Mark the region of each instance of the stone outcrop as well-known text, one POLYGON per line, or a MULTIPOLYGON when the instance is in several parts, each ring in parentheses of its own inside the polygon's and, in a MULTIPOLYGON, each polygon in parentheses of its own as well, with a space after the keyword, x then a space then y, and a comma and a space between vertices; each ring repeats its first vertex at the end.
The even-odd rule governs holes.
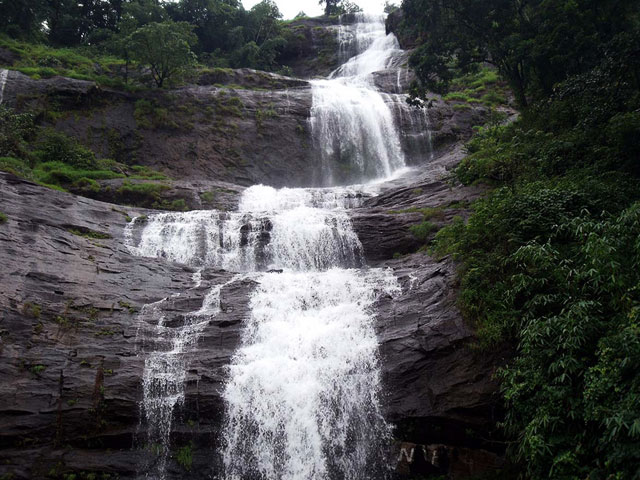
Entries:
MULTIPOLYGON (((213 183, 212 188, 229 189, 225 184, 245 186, 260 183, 276 186, 314 186, 322 183, 322 168, 315 152, 309 117, 312 104, 311 90, 307 82, 248 69, 236 70, 221 69, 220 77, 232 82, 225 85, 208 83, 216 79, 170 91, 155 91, 135 94, 98 87, 96 83, 59 77, 34 80, 16 71, 10 71, 4 91, 4 105, 39 112, 41 121, 76 138, 104 158, 112 158, 126 164, 142 164, 164 172, 172 178, 198 183, 204 178, 213 183)), ((425 120, 430 126, 431 145, 436 153, 469 136, 472 126, 481 123, 488 113, 486 108, 477 106, 467 110, 455 110, 445 102, 437 101, 425 112, 407 107, 402 97, 389 95, 388 100, 396 117, 408 163, 419 165, 429 153, 429 141, 425 137, 425 120)), ((377 78, 391 93, 396 86, 383 71, 377 78)), ((187 194, 188 207, 198 208, 198 200, 190 201, 187 194)), ((118 199, 101 194, 100 199, 113 201, 118 199)))
POLYGON ((288 65, 296 76, 302 78, 320 78, 325 77, 332 71, 339 66, 340 60, 337 47, 336 32, 340 19, 336 17, 321 16, 323 17, 296 19, 284 27, 284 35, 287 40, 286 50, 282 54, 280 60, 283 64, 288 65))
MULTIPOLYGON (((0 205, 9 220, 0 226, 0 261, 4 267, 0 275, 0 302, 4 307, 1 321, 3 366, 0 372, 1 395, 0 474, 11 473, 19 480, 83 472, 117 475, 122 479, 133 478, 153 465, 140 419, 141 377, 144 364, 145 331, 155 320, 138 314, 143 305, 179 294, 165 305, 170 324, 180 325, 185 315, 200 308, 204 294, 213 286, 230 281, 231 273, 205 270, 200 287, 194 283, 192 268, 155 259, 130 256, 123 242, 128 217, 146 214, 145 210, 121 207, 43 188, 8 174, 0 174, 0 205)), ((490 433, 496 416, 496 384, 492 375, 502 355, 481 353, 473 348, 474 334, 455 308, 455 268, 449 259, 437 260, 424 253, 411 253, 421 245, 408 228, 421 220, 421 213, 406 211, 416 207, 449 205, 478 197, 482 189, 452 188, 440 177, 463 153, 456 148, 409 181, 400 179, 351 213, 369 264, 392 268, 403 290, 399 297, 379 299, 376 329, 381 343, 386 417, 396 424, 397 440, 443 447, 438 462, 421 460, 399 467, 398 472, 446 474, 470 469, 464 459, 482 457, 489 468, 498 465, 501 446, 490 433)), ((240 280, 222 289, 220 313, 212 319, 189 357, 185 405, 176 412, 172 436, 173 448, 193 444, 193 468, 188 478, 208 478, 220 468, 215 461, 223 408, 220 396, 230 358, 238 345, 253 281, 240 280)), ((167 472, 173 479, 187 474, 172 456, 167 472)), ((454 208, 440 222, 456 213, 454 208)))
MULTIPOLYGON (((154 465, 153 445, 148 445, 140 413, 145 349, 154 341, 149 333, 157 319, 140 313, 144 305, 167 298, 162 307, 170 328, 181 325, 188 313, 197 311, 210 288, 231 281, 230 271, 204 270, 199 284, 191 267, 131 255, 125 245, 124 229, 131 217, 148 214, 151 210, 115 205, 132 201, 117 193, 124 180, 105 180, 96 200, 51 190, 0 172, 0 211, 8 216, 0 226, 0 477, 20 479, 64 478, 69 474, 134 479, 154 465)), ((455 266, 450 259, 436 259, 419 250, 426 240, 415 236, 409 227, 423 221, 425 206, 437 211, 428 219, 439 228, 457 215, 467 216, 466 204, 482 195, 482 188, 452 185, 448 173, 465 155, 460 143, 487 117, 487 108, 476 106, 457 110, 437 97, 427 111, 408 110, 398 101, 414 77, 398 66, 407 62, 405 55, 393 69, 376 73, 373 78, 394 111, 408 162, 421 168, 384 185, 381 193, 348 212, 369 265, 392 268, 403 290, 393 299, 385 296, 378 301, 377 331, 383 370, 385 416, 396 425, 398 476, 434 474, 461 478, 498 465, 503 447, 492 429, 499 414, 493 373, 507 353, 477 351, 472 327, 464 322, 455 304, 455 266), (425 149, 425 121, 430 125, 431 149, 425 149)), ((314 153, 309 117, 312 104, 311 87, 305 80, 250 70, 215 69, 201 73, 195 83, 176 90, 131 93, 98 87, 93 83, 60 77, 35 81, 13 70, 6 83, 3 104, 39 112, 39 121, 74 136, 103 157, 150 166, 172 176, 163 199, 186 199, 187 208, 234 210, 243 187, 258 182, 278 187, 318 185, 318 160, 314 153)), ((218 475, 219 431, 223 406, 220 396, 231 357, 239 343, 253 281, 241 277, 221 290, 221 311, 212 317, 188 358, 185 404, 176 411, 167 477, 203 479, 218 475), (194 462, 189 473, 175 459, 176 449, 192 444, 194 462)), ((292 21, 288 29, 299 38, 289 53, 293 71, 301 77, 324 75, 337 66, 334 18, 292 21)))
MULTIPOLYGON (((133 478, 146 467, 138 460, 149 456, 140 424, 141 376, 144 363, 144 344, 139 314, 142 305, 175 295, 169 314, 179 323, 180 317, 199 308, 205 293, 213 286, 230 281, 232 274, 221 271, 204 271, 201 286, 194 288, 193 269, 159 260, 131 256, 124 246, 122 237, 128 216, 142 213, 44 188, 0 172, 0 206, 9 219, 0 226, 0 306, 0 356, 0 476, 12 474, 14 479, 63 478, 63 474, 84 472, 120 478, 133 478)), ((186 402, 176 423, 175 443, 193 441, 198 447, 193 463, 200 473, 189 478, 208 478, 213 466, 210 461, 222 410, 220 395, 225 368, 238 343, 252 281, 241 280, 221 290, 221 310, 198 341, 198 353, 190 359, 186 385, 186 402)))

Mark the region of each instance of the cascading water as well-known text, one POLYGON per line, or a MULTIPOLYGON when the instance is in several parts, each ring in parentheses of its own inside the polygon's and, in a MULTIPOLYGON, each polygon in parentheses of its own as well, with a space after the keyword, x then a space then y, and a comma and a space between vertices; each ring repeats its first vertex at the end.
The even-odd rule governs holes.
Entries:
MULTIPOLYGON (((381 415, 378 397, 380 384, 372 305, 381 293, 393 294, 399 289, 394 277, 387 270, 346 268, 363 266, 361 245, 342 206, 354 200, 348 189, 276 189, 259 185, 245 190, 238 213, 230 214, 208 211, 152 215, 142 222, 135 218, 128 228, 129 249, 137 255, 154 256, 202 267, 224 265, 228 258, 242 259, 234 265, 239 270, 285 269, 281 272, 268 272, 255 277, 259 285, 250 300, 251 313, 240 347, 230 366, 230 379, 223 395, 229 409, 223 435, 226 444, 223 455, 227 479, 263 478, 274 479, 384 478, 385 466, 383 450, 389 430, 381 415), (244 227, 248 231, 244 241, 238 240, 244 227)), ((143 411, 147 422, 150 442, 161 444, 168 454, 172 411, 184 400, 185 349, 194 343, 207 322, 201 315, 214 315, 206 300, 201 310, 189 316, 179 331, 166 327, 160 304, 145 307, 140 315, 157 317, 156 334, 170 336, 169 349, 149 353, 145 362, 143 411)), ((166 454, 156 470, 163 472, 166 454)), ((218 304, 221 286, 214 289, 218 304)))
POLYGON ((184 383, 186 376, 189 349, 197 342, 201 333, 209 323, 220 311, 220 295, 222 288, 239 279, 235 277, 229 282, 213 287, 206 295, 200 309, 186 315, 182 325, 178 327, 168 326, 165 310, 176 297, 164 299, 144 306, 138 317, 142 321, 150 320, 149 337, 155 349, 146 356, 143 375, 143 395, 142 412, 147 428, 147 446, 155 446, 157 461, 146 477, 164 479, 169 450, 172 421, 175 408, 184 402, 184 383), (157 349, 158 344, 166 345, 165 349, 157 349))
POLYGON ((227 421, 224 428, 226 478, 236 480, 252 478, 297 480, 305 479, 368 479, 385 477, 384 447, 389 438, 389 430, 381 415, 378 395, 380 388, 376 338, 372 323, 371 306, 381 291, 391 293, 398 288, 392 275, 382 270, 360 271, 334 268, 326 271, 270 273, 263 276, 250 304, 252 314, 247 326, 242 345, 232 362, 230 379, 224 397, 228 406, 227 421))
POLYGON ((371 73, 385 69, 401 51, 394 35, 385 35, 384 16, 358 13, 354 24, 340 26, 339 33, 340 51, 351 51, 356 53, 331 74, 329 79, 312 81, 313 102, 311 112, 311 124, 314 144, 320 155, 323 173, 323 183, 333 185, 341 178, 367 180, 389 176, 393 172, 405 166, 405 162, 398 130, 388 103, 393 103, 389 96, 378 91, 373 84, 371 73))
POLYGON ((0 69, 0 103, 1 105, 4 99, 4 93, 6 82, 8 78, 9 72, 9 70, 4 69, 0 69))
MULTIPOLYGON (((376 193, 372 184, 309 189, 274 189, 260 184, 244 190, 237 212, 200 211, 157 214, 130 222, 125 233, 128 248, 135 255, 159 257, 201 268, 216 267, 251 275, 258 284, 249 301, 250 311, 239 348, 233 356, 223 397, 226 404, 226 418, 222 429, 224 478, 228 480, 358 480, 386 478, 388 470, 385 451, 391 432, 381 413, 379 360, 374 325, 374 303, 382 293, 394 295, 400 288, 389 270, 365 268, 360 241, 352 228, 346 209, 359 206, 363 198, 376 193)), ((369 75, 377 68, 386 66, 398 49, 395 37, 385 35, 381 17, 359 15, 356 23, 342 30, 341 38, 352 45, 343 49, 356 54, 326 80, 313 82, 312 127, 323 156, 335 156, 355 171, 353 177, 360 181, 386 177, 404 166, 404 159, 392 113, 384 96, 374 88, 369 75)), ((144 308, 141 317, 154 317, 154 333, 162 339, 145 360, 143 409, 149 441, 161 444, 163 456, 152 476, 164 479, 173 412, 183 401, 187 354, 218 307, 223 285, 213 288, 199 311, 187 315, 181 328, 169 328, 162 313, 164 301, 144 308)), ((200 274, 193 277, 199 287, 200 274)), ((330 171, 325 181, 332 183, 330 171)))

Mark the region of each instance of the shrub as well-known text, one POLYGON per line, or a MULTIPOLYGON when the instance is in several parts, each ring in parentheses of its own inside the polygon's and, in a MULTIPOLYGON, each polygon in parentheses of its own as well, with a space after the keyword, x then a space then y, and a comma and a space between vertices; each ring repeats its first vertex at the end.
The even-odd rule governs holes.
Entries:
POLYGON ((416 225, 412 225, 409 229, 412 234, 420 241, 425 242, 431 233, 437 230, 437 226, 431 222, 426 220, 421 223, 416 225))
POLYGON ((182 466, 185 470, 190 471, 192 466, 193 459, 192 454, 192 444, 189 444, 178 449, 175 457, 178 464, 182 466))
POLYGON ((95 168, 96 164, 95 154, 74 139, 60 132, 51 129, 47 129, 42 133, 37 145, 37 149, 35 154, 41 162, 58 162, 67 164, 77 168, 90 169, 95 168))
POLYGON ((34 116, 30 113, 17 113, 13 110, 0 105, 0 157, 28 157, 27 142, 32 139, 35 131, 34 116))

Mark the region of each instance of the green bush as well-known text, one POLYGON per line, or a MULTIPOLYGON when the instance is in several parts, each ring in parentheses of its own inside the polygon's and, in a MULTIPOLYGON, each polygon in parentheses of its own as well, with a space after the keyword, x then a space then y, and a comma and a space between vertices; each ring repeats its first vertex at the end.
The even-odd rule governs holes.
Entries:
POLYGON ((28 143, 33 137, 35 130, 34 116, 30 113, 18 113, 13 110, 0 105, 0 157, 24 157, 28 156, 28 143))
POLYGON ((37 149, 34 153, 41 162, 58 162, 66 164, 76 168, 91 169, 96 167, 96 158, 93 152, 82 145, 76 140, 60 132, 50 129, 43 131, 37 144, 37 149))
POLYGON ((186 471, 190 471, 192 466, 193 459, 192 448, 192 444, 189 444, 178 449, 178 450, 175 456, 176 460, 180 466, 182 466, 186 471))
POLYGON ((73 183, 73 188, 83 191, 99 192, 101 188, 99 183, 92 179, 86 177, 82 177, 73 183))
POLYGON ((412 225, 409 229, 412 234, 419 240, 425 243, 431 233, 437 230, 437 226, 429 221, 426 220, 421 223, 416 225, 412 225))
POLYGON ((121 178, 126 175, 109 170, 100 170, 80 169, 59 161, 50 161, 36 165, 33 171, 35 179, 39 182, 67 187, 84 178, 94 180, 100 180, 121 178))

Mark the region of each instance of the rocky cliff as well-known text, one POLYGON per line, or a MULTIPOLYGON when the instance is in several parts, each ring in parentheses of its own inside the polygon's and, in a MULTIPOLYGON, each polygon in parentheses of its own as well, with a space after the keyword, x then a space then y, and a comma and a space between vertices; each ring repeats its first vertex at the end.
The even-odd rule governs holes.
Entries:
MULTIPOLYGON (((213 478, 219 471, 217 459, 222 402, 220 397, 231 355, 238 345, 253 282, 247 279, 230 283, 230 272, 205 268, 198 284, 192 268, 163 260, 132 256, 125 246, 125 228, 133 216, 142 217, 152 211, 124 206, 128 199, 102 192, 91 199, 49 189, 0 172, 0 209, 8 218, 0 227, 0 355, 0 478, 30 479, 51 478, 136 478, 150 467, 143 459, 155 459, 154 446, 146 443, 140 409, 145 351, 152 339, 143 306, 160 300, 169 325, 177 325, 202 305, 202 297, 211 287, 222 284, 220 312, 211 320, 188 357, 185 399, 174 420, 168 475, 172 478, 213 478), (188 447, 193 460, 187 465, 180 460, 179 450, 188 447)), ((377 326, 386 396, 383 400, 386 417, 396 425, 394 458, 399 458, 396 474, 401 478, 433 473, 459 478, 499 465, 502 448, 492 429, 498 416, 494 370, 501 361, 501 353, 486 354, 473 349, 474 334, 455 307, 455 267, 450 259, 437 259, 417 250, 424 244, 409 229, 423 219, 419 209, 432 206, 440 212, 434 222, 442 225, 456 215, 465 215, 465 203, 478 197, 482 190, 451 185, 447 173, 464 155, 460 145, 488 113, 481 105, 459 110, 438 99, 428 111, 413 112, 390 95, 386 98, 392 107, 409 163, 421 166, 420 173, 385 184, 382 193, 349 212, 369 265, 391 267, 403 290, 399 298, 378 300, 377 326), (432 148, 424 149, 425 135, 429 134, 432 148), (422 119, 426 117, 431 131, 426 133, 422 119)), ((38 112, 40 122, 74 136, 101 156, 154 167, 172 176, 171 193, 188 199, 189 208, 234 209, 243 186, 262 182, 276 187, 318 185, 318 162, 310 129, 311 85, 305 80, 249 70, 215 70, 202 73, 196 83, 176 90, 127 92, 101 88, 91 82, 61 78, 35 80, 11 71, 4 89, 4 104, 38 112), (204 204, 198 195, 215 187, 221 192, 216 203, 204 204)), ((302 38, 291 67, 301 78, 329 72, 337 62, 333 57, 311 64, 303 60, 320 52, 335 52, 332 20, 305 20, 292 27, 302 38)), ((412 78, 409 72, 396 69, 376 73, 376 85, 389 95, 403 92, 412 78)))

